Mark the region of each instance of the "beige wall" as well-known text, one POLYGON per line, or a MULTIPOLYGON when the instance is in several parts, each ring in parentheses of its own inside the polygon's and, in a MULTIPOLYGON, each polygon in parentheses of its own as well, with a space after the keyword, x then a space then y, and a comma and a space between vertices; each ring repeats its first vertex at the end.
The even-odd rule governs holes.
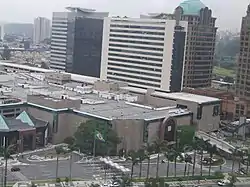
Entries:
POLYGON ((140 149, 143 143, 143 134, 144 124, 144 120, 138 120, 134 119, 136 120, 112 120, 112 124, 114 129, 117 133, 118 137, 121 137, 122 141, 122 142, 118 147, 118 149, 125 148, 123 149, 131 150, 135 150, 140 149))

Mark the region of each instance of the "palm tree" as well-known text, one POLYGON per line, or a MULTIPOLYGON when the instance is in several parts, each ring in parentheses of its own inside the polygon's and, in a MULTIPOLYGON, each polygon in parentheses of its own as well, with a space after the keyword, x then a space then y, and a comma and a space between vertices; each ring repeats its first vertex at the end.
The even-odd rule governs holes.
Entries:
MULTIPOLYGON (((7 147, 8 146, 6 146, 0 147, 0 154, 5 160, 4 176, 4 187, 6 187, 7 183, 7 167, 8 159, 12 159, 14 158, 10 155, 14 153, 16 145, 11 145, 7 147)), ((7 145, 7 141, 4 143, 7 145)))
POLYGON ((208 147, 209 157, 209 177, 211 173, 212 160, 214 155, 215 154, 217 153, 217 149, 216 145, 212 145, 208 144, 211 146, 208 147))
POLYGON ((160 154, 166 150, 168 144, 167 143, 165 140, 156 139, 153 143, 154 151, 157 155, 157 161, 156 174, 156 178, 160 177, 159 176, 158 171, 159 173, 159 168, 160 154))
POLYGON ((139 149, 138 152, 137 152, 140 165, 139 174, 139 178, 141 178, 142 167, 142 163, 146 158, 146 154, 144 149, 142 148, 143 149, 139 149))
POLYGON ((171 155, 172 160, 174 160, 174 176, 176 177, 177 162, 177 158, 179 157, 182 158, 182 156, 181 152, 182 154, 181 150, 176 147, 174 147, 171 149, 171 153, 172 157, 171 155))
POLYGON ((248 175, 249 168, 250 158, 250 150, 247 150, 245 157, 246 157, 247 166, 246 171, 248 175))
POLYGON ((202 139, 199 139, 198 142, 198 149, 200 153, 200 176, 204 175, 203 174, 203 164, 204 150, 206 150, 207 152, 209 144, 209 140, 206 140, 206 141, 202 139))
POLYGON ((71 182, 72 178, 72 162, 73 152, 78 150, 78 149, 75 143, 72 143, 74 144, 68 145, 68 149, 67 152, 70 153, 70 157, 69 162, 70 162, 69 173, 69 179, 71 182))
POLYGON ((134 170, 134 166, 139 162, 138 155, 138 153, 132 150, 128 152, 127 160, 130 160, 132 163, 131 168, 131 172, 130 179, 132 180, 134 170))
POLYGON ((237 147, 234 149, 230 149, 230 150, 232 153, 232 170, 231 172, 233 175, 234 171, 234 167, 237 155, 238 155, 239 148, 237 147))
POLYGON ((167 160, 167 178, 169 175, 169 168, 171 157, 172 159, 171 149, 167 149, 165 153, 164 154, 164 155, 167 160))
POLYGON ((145 157, 147 160, 148 161, 147 166, 147 172, 146 176, 147 180, 149 177, 150 163, 150 155, 154 153, 154 148, 151 144, 147 143, 145 147, 144 145, 145 153, 145 157))
POLYGON ((237 177, 234 175, 233 174, 230 178, 230 182, 229 186, 234 187, 235 187, 235 183, 237 182, 237 177))
POLYGON ((192 176, 194 176, 195 170, 196 160, 196 156, 198 148, 198 140, 199 142, 198 138, 194 138, 193 142, 192 143, 192 147, 194 151, 193 161, 193 165, 192 176))
POLYGON ((186 154, 184 158, 185 163, 184 176, 185 178, 187 170, 187 165, 192 162, 192 157, 191 156, 186 154))
POLYGON ((56 163, 56 180, 58 177, 58 173, 59 159, 59 155, 63 154, 64 152, 65 154, 65 151, 63 147, 64 146, 55 146, 56 156, 57 154, 56 163))

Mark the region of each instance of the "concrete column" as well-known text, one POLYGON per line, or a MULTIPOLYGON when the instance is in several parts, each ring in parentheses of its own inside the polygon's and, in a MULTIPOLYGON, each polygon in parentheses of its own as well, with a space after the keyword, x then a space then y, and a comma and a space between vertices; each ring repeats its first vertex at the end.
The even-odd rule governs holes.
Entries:
POLYGON ((35 150, 36 148, 36 135, 37 134, 33 133, 32 138, 32 150, 35 150))

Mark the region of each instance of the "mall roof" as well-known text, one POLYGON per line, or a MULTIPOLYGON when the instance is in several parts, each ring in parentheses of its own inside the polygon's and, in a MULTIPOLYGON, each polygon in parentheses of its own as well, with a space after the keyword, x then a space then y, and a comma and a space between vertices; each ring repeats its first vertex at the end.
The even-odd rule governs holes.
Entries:
POLYGON ((186 15, 199 15, 200 13, 200 11, 201 9, 207 7, 199 0, 186 0, 179 5, 181 8, 182 6, 183 12, 183 14, 186 15))

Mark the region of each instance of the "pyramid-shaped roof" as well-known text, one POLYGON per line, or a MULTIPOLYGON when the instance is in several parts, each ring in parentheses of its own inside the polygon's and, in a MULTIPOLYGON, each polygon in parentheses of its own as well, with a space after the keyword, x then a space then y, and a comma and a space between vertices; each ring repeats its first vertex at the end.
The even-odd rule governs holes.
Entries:
POLYGON ((181 8, 182 6, 183 12, 183 14, 186 15, 199 15, 201 9, 207 7, 199 0, 186 0, 179 5, 181 8))
POLYGON ((0 116, 0 130, 9 130, 9 128, 5 119, 1 114, 0 116))
POLYGON ((23 123, 27 123, 28 125, 34 127, 35 126, 29 115, 28 115, 26 111, 23 111, 20 115, 15 118, 18 119, 22 121, 23 123))

